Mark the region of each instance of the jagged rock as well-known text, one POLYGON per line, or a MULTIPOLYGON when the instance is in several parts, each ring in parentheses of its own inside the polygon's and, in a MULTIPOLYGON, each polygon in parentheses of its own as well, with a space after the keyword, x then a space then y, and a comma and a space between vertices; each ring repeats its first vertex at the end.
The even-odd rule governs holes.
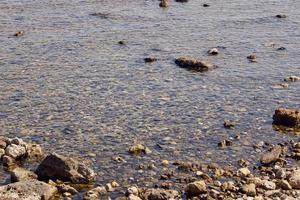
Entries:
POLYGON ((246 184, 242 186, 242 189, 241 189, 243 193, 247 194, 249 196, 255 196, 256 194, 256 187, 254 183, 249 183, 251 184, 246 184))
POLYGON ((174 190, 157 189, 149 189, 145 191, 144 196, 146 200, 162 200, 179 199, 180 197, 179 192, 174 190))
POLYGON ((72 183, 89 183, 94 180, 94 179, 96 175, 93 170, 88 167, 82 163, 80 163, 72 158, 66 157, 55 153, 51 153, 53 154, 48 155, 37 168, 36 173, 41 180, 46 180, 50 179, 55 180, 68 181, 72 183))
POLYGON ((289 183, 293 189, 300 189, 300 169, 296 169, 298 170, 293 170, 291 174, 289 175, 288 180, 289 183))
POLYGON ((262 155, 260 160, 263 165, 267 165, 272 163, 278 160, 282 152, 282 150, 281 146, 277 145, 275 146, 270 150, 272 151, 266 152, 266 153, 262 155))
POLYGON ((40 181, 36 180, 28 180, 26 181, 18 182, 6 185, 0 187, 0 199, 3 200, 39 200, 44 199, 42 200, 47 200, 53 197, 57 191, 56 187, 50 185, 40 181))
POLYGON ((214 69, 216 68, 216 66, 212 64, 205 61, 193 59, 194 58, 181 57, 176 59, 175 60, 175 65, 176 63, 179 67, 184 68, 191 70, 202 72, 214 69))
POLYGON ((10 173, 11 173, 11 182, 16 182, 29 180, 33 179, 37 179, 37 175, 33 172, 20 167, 18 167, 14 168, 10 173))
POLYGON ((252 55, 247 56, 247 59, 251 62, 256 62, 256 55, 252 54, 252 55))
POLYGON ((207 191, 206 183, 203 181, 197 181, 190 183, 186 186, 185 191, 188 197, 189 196, 197 196, 201 194, 206 193, 207 191))
POLYGON ((281 125, 291 127, 300 127, 300 110, 293 109, 279 108, 275 110, 275 114, 273 116, 273 124, 277 125, 281 125))
POLYGON ((26 148, 24 146, 13 144, 11 144, 6 147, 5 152, 6 155, 15 159, 17 159, 23 156, 25 156, 26 152, 26 148))
POLYGON ((44 154, 44 152, 41 146, 37 144, 28 144, 27 149, 27 155, 28 159, 33 160, 39 160, 43 158, 44 154))

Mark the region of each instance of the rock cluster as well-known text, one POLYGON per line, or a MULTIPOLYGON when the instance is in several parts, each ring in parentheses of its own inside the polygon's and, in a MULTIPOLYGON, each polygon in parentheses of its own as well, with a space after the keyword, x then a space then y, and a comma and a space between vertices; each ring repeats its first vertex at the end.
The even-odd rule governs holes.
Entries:
POLYGON ((291 127, 300 127, 300 110, 294 109, 283 108, 279 108, 275 110, 275 114, 273 116, 273 124, 275 125, 279 125, 291 127))

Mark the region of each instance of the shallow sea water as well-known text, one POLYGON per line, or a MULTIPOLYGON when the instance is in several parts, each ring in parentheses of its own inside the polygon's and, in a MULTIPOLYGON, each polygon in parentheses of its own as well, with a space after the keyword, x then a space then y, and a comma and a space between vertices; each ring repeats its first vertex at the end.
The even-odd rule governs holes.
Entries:
MULTIPOLYGON (((272 115, 277 107, 300 108, 300 83, 291 83, 287 89, 277 89, 272 86, 282 82, 285 77, 292 75, 300 75, 300 2, 296 0, 221 0, 211 1, 191 0, 184 4, 171 1, 170 7, 166 9, 158 8, 159 1, 133 0, 88 0, 38 0, 0 0, 0 135, 21 137, 26 141, 32 141, 40 144, 49 151, 88 159, 99 174, 96 181, 101 184, 116 180, 124 185, 134 183, 143 186, 153 184, 160 174, 161 167, 159 163, 162 159, 175 160, 197 160, 235 166, 238 159, 245 158, 256 163, 260 154, 254 151, 252 146, 260 141, 275 143, 300 139, 297 135, 279 133, 272 128, 272 115), (220 67, 207 73, 196 73, 177 67, 174 63, 174 59, 180 56, 188 56, 208 60, 220 67), (134 143, 142 143, 152 150, 152 154, 140 157, 129 155, 126 150, 134 143), (241 139, 233 142, 233 146, 221 151, 216 145, 220 140, 234 137, 237 133, 241 133, 241 139), (154 163, 159 169, 140 171, 136 170, 139 164, 154 163), (222 128, 224 120, 234 120, 236 127, 230 130, 222 128), (214 47, 219 47, 221 53, 217 56, 208 56, 206 51, 214 47), (147 56, 159 58, 157 62, 145 64, 143 60, 147 56), (245 58, 252 53, 257 55, 257 63, 251 63, 245 58), (119 156, 125 159, 127 163, 117 163, 111 158, 119 156), (20 37, 13 37, 14 32, 24 30, 24 35, 20 37), (287 14, 287 19, 277 19, 276 14, 287 14), (286 47, 286 51, 276 51, 281 46, 286 47), (203 2, 212 5, 207 8, 202 7, 203 2), (91 13, 102 13, 102 16, 92 16, 91 13), (121 40, 126 41, 124 46, 117 44, 121 40)), ((8 174, 0 169, 1 183, 5 182, 8 174)))

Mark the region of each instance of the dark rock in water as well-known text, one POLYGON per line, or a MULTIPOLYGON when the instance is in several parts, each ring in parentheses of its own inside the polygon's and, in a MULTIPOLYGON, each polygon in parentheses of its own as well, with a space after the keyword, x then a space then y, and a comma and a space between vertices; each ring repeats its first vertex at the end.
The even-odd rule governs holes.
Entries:
POLYGON ((209 7, 211 5, 207 4, 203 4, 203 7, 209 7))
POLYGON ((0 199, 3 200, 48 200, 52 198, 54 196, 57 191, 56 187, 50 185, 40 181, 36 180, 30 180, 26 181, 18 182, 6 185, 0 187, 0 199))
POLYGON ((217 66, 214 65, 210 63, 204 61, 198 60, 191 58, 182 57, 175 59, 175 65, 176 63, 179 67, 184 68, 191 70, 202 72, 211 70, 216 68, 217 66))
POLYGON ((256 55, 252 54, 252 55, 247 56, 247 59, 251 62, 256 62, 256 55))
POLYGON ((46 180, 50 179, 55 180, 68 181, 72 183, 82 184, 86 184, 91 182, 95 180, 94 179, 96 175, 93 170, 89 168, 84 164, 74 160, 74 159, 67 157, 62 156, 55 153, 52 153, 46 157, 38 167, 36 171, 36 173, 41 180, 46 180))
POLYGON ((119 41, 118 44, 121 45, 125 45, 125 42, 123 41, 119 41))
POLYGON ((160 4, 158 5, 161 7, 168 7, 169 5, 169 0, 161 0, 160 4))
POLYGON ((280 108, 275 110, 275 114, 273 116, 273 124, 277 125, 281 125, 291 127, 300 127, 300 110, 294 109, 293 109, 280 108))
POLYGON ((24 35, 24 31, 19 31, 14 34, 15 37, 19 37, 23 35, 24 35))
POLYGON ((266 165, 276 162, 279 158, 282 152, 282 147, 278 145, 277 145, 273 147, 270 151, 265 153, 265 154, 262 155, 260 160, 263 165, 266 165))
POLYGON ((236 125, 232 122, 227 120, 225 121, 224 121, 223 125, 224 127, 229 129, 234 127, 236 125))
POLYGON ((109 19, 109 14, 107 13, 93 13, 89 15, 94 16, 104 19, 109 19))
POLYGON ((283 14, 279 14, 275 16, 278 18, 287 18, 287 16, 283 14))
POLYGON ((284 47, 280 47, 276 49, 279 51, 286 50, 286 48, 284 47))
POLYGON ((147 63, 149 63, 157 61, 157 59, 155 58, 148 57, 143 60, 147 63))
POLYGON ((144 197, 146 197, 141 199, 154 200, 161 200, 180 199, 180 195, 178 191, 173 190, 157 189, 149 189, 145 191, 144 196, 144 197))
POLYGON ((187 0, 175 0, 175 2, 185 3, 189 1, 187 0))

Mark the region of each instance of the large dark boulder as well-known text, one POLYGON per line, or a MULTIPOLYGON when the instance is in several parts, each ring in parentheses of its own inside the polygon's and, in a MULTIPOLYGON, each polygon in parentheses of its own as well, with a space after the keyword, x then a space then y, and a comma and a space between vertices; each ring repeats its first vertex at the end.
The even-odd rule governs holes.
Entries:
POLYGON ((96 175, 92 169, 88 167, 84 164, 77 161, 71 158, 67 157, 54 153, 52 153, 46 157, 38 167, 36 171, 37 176, 38 175, 39 180, 49 180, 47 179, 65 181, 77 184, 86 184, 92 182, 95 178, 96 175))
POLYGON ((275 114, 273 116, 273 124, 277 125, 281 125, 291 127, 300 127, 300 110, 295 109, 279 108, 275 110, 275 114))

